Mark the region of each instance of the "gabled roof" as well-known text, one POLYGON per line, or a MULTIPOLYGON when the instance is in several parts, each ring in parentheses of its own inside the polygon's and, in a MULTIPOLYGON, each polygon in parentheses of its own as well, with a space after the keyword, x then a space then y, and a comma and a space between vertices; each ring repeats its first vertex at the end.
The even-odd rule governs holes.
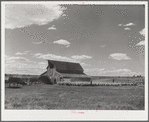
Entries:
POLYGON ((51 68, 56 67, 56 71, 58 71, 60 73, 69 73, 76 74, 74 73, 78 74, 82 74, 83 73, 83 69, 79 63, 67 62, 60 61, 48 60, 48 65, 49 63, 48 68, 50 65, 51 68))
POLYGON ((83 73, 84 74, 72 74, 62 73, 60 74, 64 77, 73 77, 86 78, 90 78, 90 76, 87 76, 87 75, 83 73))

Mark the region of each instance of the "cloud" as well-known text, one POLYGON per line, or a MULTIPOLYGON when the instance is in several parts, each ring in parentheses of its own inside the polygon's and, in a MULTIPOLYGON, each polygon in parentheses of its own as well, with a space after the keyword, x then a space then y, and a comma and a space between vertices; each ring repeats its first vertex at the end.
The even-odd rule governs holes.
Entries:
POLYGON ((104 68, 100 68, 102 69, 98 68, 92 68, 84 70, 87 72, 93 72, 102 71, 106 69, 104 68))
POLYGON ((71 56, 71 58, 80 60, 87 59, 91 59, 93 57, 85 55, 79 55, 81 56, 77 55, 73 55, 75 56, 71 56))
POLYGON ((64 8, 56 4, 52 4, 46 3, 44 4, 6 4, 5 11, 5 28, 9 29, 13 29, 18 28, 29 26, 33 24, 40 25, 44 25, 48 23, 53 21, 54 20, 58 19, 63 13, 64 8))
POLYGON ((53 26, 48 28, 48 30, 56 30, 56 28, 54 26, 53 24, 53 26))
POLYGON ((141 45, 145 46, 145 41, 140 41, 140 42, 135 45, 137 46, 141 46, 141 45))
POLYGON ((114 69, 116 70, 113 70, 109 71, 109 70, 106 72, 111 72, 111 71, 114 72, 130 72, 132 70, 126 69, 114 69))
POLYGON ((35 57, 43 55, 42 53, 37 53, 33 55, 35 56, 35 57))
POLYGON ((105 68, 84 68, 84 73, 91 76, 99 76, 106 73, 103 72, 105 72, 105 68))
POLYGON ((48 63, 46 62, 39 62, 40 65, 44 65, 48 63))
POLYGON ((124 24, 118 24, 118 26, 122 26, 124 24))
POLYGON ((63 56, 56 55, 52 54, 46 54, 38 53, 33 55, 35 56, 33 57, 44 59, 54 60, 63 61, 75 62, 79 62, 77 60, 63 56))
POLYGON ((115 54, 110 54, 109 58, 111 58, 117 60, 128 60, 132 59, 125 54, 119 53, 113 53, 115 54))
POLYGON ((12 62, 11 63, 15 62, 19 62, 17 63, 22 62, 30 62, 30 60, 26 58, 22 57, 15 57, 5 56, 5 59, 6 63, 10 62, 8 63, 12 62))
POLYGON ((44 42, 41 41, 39 42, 31 42, 34 44, 40 44, 44 42))
POLYGON ((112 70, 114 69, 110 70, 106 70, 105 68, 87 68, 89 69, 84 68, 84 72, 88 75, 93 76, 104 76, 102 75, 107 76, 120 76, 118 75, 123 76, 127 76, 131 75, 131 76, 135 74, 139 74, 140 73, 133 72, 129 69, 116 69, 112 70))
POLYGON ((6 55, 5 58, 5 73, 12 74, 32 74, 36 75, 34 74, 38 75, 44 72, 47 66, 46 62, 40 62, 36 63, 32 61, 29 60, 29 59, 22 57, 13 57, 6 55))
POLYGON ((83 59, 89 59, 93 57, 83 55, 81 56, 71 56, 71 58, 63 56, 51 54, 47 54, 37 53, 33 55, 34 57, 42 59, 52 60, 63 61, 74 62, 79 63, 84 66, 89 66, 89 65, 82 62, 80 61, 83 59))
POLYGON ((103 48, 107 45, 99 45, 99 47, 103 48))
POLYGON ((13 74, 26 74, 35 75, 39 75, 44 72, 47 66, 48 65, 42 65, 30 63, 25 63, 27 64, 20 63, 18 64, 14 63, 16 64, 6 65, 5 66, 5 70, 6 72, 4 73, 13 74))
POLYGON ((5 68, 8 69, 14 67, 19 68, 28 64, 25 64, 30 62, 30 60, 29 59, 22 57, 11 57, 6 55, 5 58, 5 68))
POLYGON ((90 64, 82 63, 80 63, 82 67, 83 66, 90 66, 90 64))
POLYGON ((24 53, 18 52, 14 54, 18 55, 24 55, 28 53, 30 51, 26 51, 24 53))
POLYGON ((118 26, 134 26, 136 24, 132 23, 127 23, 129 24, 118 24, 118 26))
POLYGON ((71 43, 66 40, 61 39, 59 40, 52 42, 56 44, 65 45, 67 47, 69 47, 71 43))
POLYGON ((127 27, 128 28, 123 28, 126 30, 131 30, 131 29, 127 27))
POLYGON ((134 26, 136 24, 132 23, 129 23, 124 25, 122 26, 134 26))
POLYGON ((145 36, 145 28, 141 30, 140 33, 141 35, 145 36))
POLYGON ((119 76, 117 75, 123 76, 127 76, 132 74, 133 72, 129 69, 116 69, 112 70, 107 70, 103 73, 109 75, 113 76, 112 75, 114 76, 116 75, 119 76))
POLYGON ((46 60, 45 62, 40 62, 36 65, 39 65, 40 68, 45 69, 45 66, 46 68, 48 64, 46 60))
POLYGON ((132 29, 128 27, 130 26, 134 26, 136 24, 132 23, 127 23, 129 24, 118 24, 118 26, 119 26, 127 27, 123 29, 125 30, 130 30, 132 29))
POLYGON ((66 46, 67 48, 71 46, 69 45, 66 46))

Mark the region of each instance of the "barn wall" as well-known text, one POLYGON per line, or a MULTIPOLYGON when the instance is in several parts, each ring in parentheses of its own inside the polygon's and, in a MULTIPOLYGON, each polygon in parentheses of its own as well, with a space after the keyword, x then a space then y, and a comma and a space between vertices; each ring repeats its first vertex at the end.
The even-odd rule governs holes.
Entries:
POLYGON ((92 79, 88 77, 86 78, 76 77, 72 77, 71 80, 72 82, 79 81, 86 81, 90 82, 91 80, 92 79))
POLYGON ((61 77, 59 73, 57 73, 55 68, 52 68, 48 67, 47 71, 47 75, 49 78, 49 80, 50 78, 53 83, 55 82, 59 82, 60 81, 60 77, 61 77))
POLYGON ((40 77, 39 76, 39 81, 40 79, 43 83, 48 84, 52 84, 54 83, 50 80, 49 80, 48 76, 44 75, 40 77))
POLYGON ((66 69, 68 70, 64 69, 57 69, 58 72, 62 73, 75 74, 83 74, 83 71, 81 70, 70 70, 66 69))

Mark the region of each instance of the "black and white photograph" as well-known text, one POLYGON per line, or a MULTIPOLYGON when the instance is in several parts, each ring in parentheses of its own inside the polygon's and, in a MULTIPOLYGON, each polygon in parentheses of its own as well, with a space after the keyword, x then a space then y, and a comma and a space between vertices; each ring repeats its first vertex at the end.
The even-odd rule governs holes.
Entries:
POLYGON ((106 120, 136 120, 147 120, 148 116, 147 110, 148 110, 148 42, 148 2, 144 1, 101 1, 103 2, 95 1, 91 2, 87 1, 21 1, 3 1, 1 11, 2 37, 1 49, 2 69, 1 73, 2 105, 2 119, 7 120, 80 120, 106 120))

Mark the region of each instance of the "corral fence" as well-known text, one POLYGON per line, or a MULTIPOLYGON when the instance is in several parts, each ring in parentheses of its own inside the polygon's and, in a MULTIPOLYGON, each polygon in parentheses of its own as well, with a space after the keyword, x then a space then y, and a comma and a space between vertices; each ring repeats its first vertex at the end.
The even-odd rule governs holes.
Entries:
POLYGON ((5 86, 12 87, 21 87, 25 85, 29 85, 30 87, 30 85, 39 84, 43 82, 37 78, 22 78, 14 77, 10 77, 6 80, 5 81, 5 86))
POLYGON ((97 84, 85 83, 80 82, 79 84, 79 82, 75 83, 69 83, 71 82, 67 83, 57 83, 60 85, 73 86, 143 86, 143 84, 137 83, 110 83, 112 84, 108 83, 101 83, 97 84))

